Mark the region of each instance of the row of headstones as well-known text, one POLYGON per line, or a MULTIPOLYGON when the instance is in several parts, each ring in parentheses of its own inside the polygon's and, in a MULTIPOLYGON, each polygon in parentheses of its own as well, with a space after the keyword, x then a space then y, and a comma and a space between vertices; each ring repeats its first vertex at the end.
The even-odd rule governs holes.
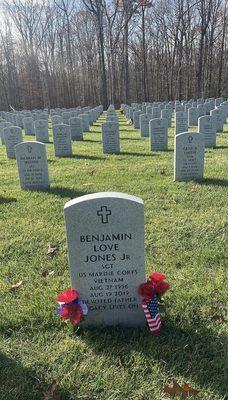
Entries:
MULTIPOLYGON (((157 118, 151 119, 151 115, 147 114, 140 116, 141 124, 141 137, 150 137, 149 146, 149 150, 166 151, 168 148, 168 120, 165 118, 157 118)), ((103 153, 119 153, 120 151, 119 124, 116 122, 107 118, 105 123, 102 126, 102 133, 103 153)), ((199 118, 198 121, 198 131, 203 135, 206 148, 216 147, 216 134, 218 130, 218 126, 216 124, 216 120, 213 115, 209 116, 206 115, 199 118)), ((178 111, 175 115, 176 126, 175 133, 176 135, 188 131, 188 126, 186 113, 182 111, 178 111)), ((228 102, 224 102, 224 110, 226 105, 227 112, 224 116, 223 121, 225 121, 228 114, 228 102)), ((213 110, 210 112, 217 111, 218 110, 213 110)), ((223 123, 222 128, 223 130, 223 123)))
MULTIPOLYGON (((89 118, 87 114, 83 114, 78 117, 71 117, 69 121, 69 125, 63 123, 60 116, 52 115, 53 139, 55 156, 61 156, 59 157, 70 156, 72 153, 72 141, 83 141, 83 132, 89 132, 89 118), (56 120, 58 116, 59 120, 56 120)), ((8 158, 16 158, 15 151, 15 146, 19 143, 23 141, 22 132, 22 127, 12 126, 10 122, 0 121, 2 144, 5 144, 6 148, 6 153, 8 158)), ((49 143, 48 124, 46 120, 38 120, 34 122, 36 127, 37 123, 37 131, 35 127, 36 140, 36 141, 44 143, 49 143)), ((94 123, 104 109, 101 105, 92 110, 93 119, 90 123, 94 123)))
MULTIPOLYGON (((29 124, 28 125, 28 130, 31 130, 30 124, 30 119, 27 122, 26 118, 31 118, 33 122, 37 120, 47 120, 47 122, 49 118, 49 114, 51 116, 57 115, 55 116, 61 116, 63 121, 62 122, 67 124, 69 123, 69 119, 91 111, 92 108, 89 106, 85 107, 80 107, 67 109, 65 108, 58 108, 47 110, 49 109, 40 110, 34 109, 36 110, 30 110, 14 111, 16 110, 10 112, 0 111, 0 116, 7 121, 12 123, 12 124, 20 127, 26 129, 25 123, 29 124)), ((32 129, 32 134, 34 134, 34 129, 32 129)), ((31 133, 27 133, 28 135, 31 133)))
MULTIPOLYGON (((205 143, 206 147, 216 147, 216 132, 223 132, 223 125, 226 121, 228 114, 228 101, 225 101, 216 108, 217 109, 210 110, 210 115, 201 115, 204 111, 199 112, 198 107, 204 106, 201 104, 196 108, 189 108, 188 111, 179 111, 175 112, 175 134, 177 134, 188 131, 188 125, 198 125, 198 131, 205 134, 205 143), (194 121, 191 120, 194 113, 194 121)), ((154 130, 161 131, 156 133, 164 136, 165 144, 164 151, 166 147, 167 128, 171 126, 171 121, 173 108, 173 104, 168 104, 168 108, 162 110, 158 107, 152 108, 152 106, 146 106, 146 113, 142 110, 133 111, 133 121, 135 129, 140 129, 141 137, 148 137, 152 134, 149 133, 154 130)), ((129 117, 129 107, 123 104, 121 106, 128 119, 129 117)), ((151 150, 156 148, 150 146, 151 150)), ((151 139, 151 144, 154 142, 151 139)))
MULTIPOLYGON (((174 181, 181 181, 198 180, 203 178, 204 164, 204 150, 205 146, 204 141, 204 135, 200 133, 191 132, 187 132, 176 135, 175 139, 174 154, 174 181)), ((23 189, 40 189, 49 188, 49 181, 48 166, 45 145, 36 141, 20 143, 15 146, 15 152, 17 160, 20 184, 23 189)))

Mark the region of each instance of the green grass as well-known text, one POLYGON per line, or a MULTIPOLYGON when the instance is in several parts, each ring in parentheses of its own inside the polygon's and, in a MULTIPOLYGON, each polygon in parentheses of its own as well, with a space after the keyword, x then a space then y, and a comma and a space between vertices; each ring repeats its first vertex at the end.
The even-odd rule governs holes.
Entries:
POLYGON ((16 160, 7 160, 4 147, 0 145, 1 186, 0 205, 0 256, 1 272, 0 291, 1 295, 0 326, 0 399, 11 400, 44 399, 43 392, 56 378, 61 400, 151 400, 170 399, 163 391, 163 386, 175 379, 181 384, 186 382, 200 391, 198 398, 208 400, 223 400, 226 394, 227 324, 213 320, 214 315, 226 316, 227 234, 227 164, 228 126, 217 137, 217 149, 207 149, 205 156, 205 179, 200 183, 173 183, 173 129, 169 129, 169 152, 150 152, 148 139, 141 139, 138 131, 126 126, 126 120, 121 115, 121 155, 103 155, 101 139, 102 116, 92 129, 92 133, 85 135, 85 142, 73 142, 74 157, 68 158, 54 158, 53 143, 47 145, 51 190, 28 192, 19 188, 16 160), (55 313, 55 296, 70 285, 63 213, 63 206, 70 199, 81 195, 101 191, 118 191, 138 196, 144 200, 145 206, 147 272, 160 271, 167 274, 171 289, 167 295, 162 314, 165 320, 165 325, 158 337, 152 337, 148 330, 111 328, 79 330, 74 335, 55 313), (46 255, 49 243, 59 245, 59 251, 51 258, 46 255), (11 284, 22 280, 23 284, 17 292, 10 291, 11 284), (54 275, 44 278, 40 273, 45 270, 54 271, 54 275))

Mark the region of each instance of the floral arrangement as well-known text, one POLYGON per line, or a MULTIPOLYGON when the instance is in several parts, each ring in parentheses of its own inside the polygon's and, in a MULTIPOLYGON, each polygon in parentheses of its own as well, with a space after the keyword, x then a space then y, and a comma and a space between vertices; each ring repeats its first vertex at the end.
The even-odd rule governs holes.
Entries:
POLYGON ((74 326, 75 326, 80 323, 83 319, 88 313, 88 308, 86 304, 83 300, 78 297, 78 292, 75 290, 68 288, 56 297, 57 302, 61 305, 57 309, 57 313, 60 315, 63 320, 68 321, 74 326))
POLYGON ((155 272, 150 275, 148 280, 144 283, 140 284, 138 288, 138 294, 143 297, 142 303, 142 307, 149 327, 152 334, 156 334, 160 331, 161 327, 160 312, 159 314, 158 300, 161 300, 161 297, 170 287, 169 283, 165 281, 167 275, 157 272, 155 272))

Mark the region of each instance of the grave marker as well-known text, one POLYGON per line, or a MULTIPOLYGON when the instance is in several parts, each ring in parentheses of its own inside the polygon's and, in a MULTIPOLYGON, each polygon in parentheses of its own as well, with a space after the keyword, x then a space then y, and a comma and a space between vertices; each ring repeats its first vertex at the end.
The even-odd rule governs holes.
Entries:
POLYGON ((116 122, 109 121, 102 124, 102 135, 103 153, 119 153, 120 151, 119 127, 119 126, 120 125, 116 122))
POLYGON ((71 137, 70 126, 65 124, 58 124, 60 125, 53 125, 53 130, 54 152, 56 157, 64 157, 71 156, 72 154, 72 146, 71 137))
POLYGON ((89 312, 85 324, 90 325, 108 325, 145 326, 145 319, 137 291, 139 284, 145 281, 144 236, 144 207, 141 199, 126 194, 109 192, 83 196, 68 202, 64 208, 72 288, 77 290, 84 301, 88 304, 89 312))
POLYGON ((204 166, 204 135, 200 133, 190 132, 185 132, 175 136, 174 153, 174 181, 184 181, 199 180, 203 178, 204 166))
POLYGON ((49 183, 48 167, 46 153, 45 145, 43 143, 32 141, 34 142, 27 142, 21 143, 15 146, 15 151, 17 162, 20 182, 21 188, 26 190, 37 189, 42 189, 49 188, 50 184, 49 183))

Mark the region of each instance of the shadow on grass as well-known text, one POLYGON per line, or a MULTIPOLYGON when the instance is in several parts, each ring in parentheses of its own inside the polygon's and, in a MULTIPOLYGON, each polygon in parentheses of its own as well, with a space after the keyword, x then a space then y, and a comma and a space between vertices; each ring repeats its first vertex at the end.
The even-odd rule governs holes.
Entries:
POLYGON ((154 361, 160 364, 161 369, 173 377, 182 376, 186 381, 193 380, 199 385, 208 386, 222 396, 226 395, 226 367, 225 336, 214 334, 210 330, 200 329, 200 325, 187 327, 183 330, 169 321, 168 321, 158 336, 152 336, 148 329, 132 329, 110 328, 82 330, 79 334, 95 352, 100 354, 116 363, 120 362, 123 368, 129 366, 132 361, 132 353, 140 353, 146 361, 147 367, 147 376, 150 371, 150 365, 153 365, 154 361))
POLYGON ((102 143, 102 141, 100 140, 94 140, 88 139, 84 139, 83 142, 87 142, 96 143, 102 143))
POLYGON ((139 157, 153 157, 157 155, 158 154, 150 153, 152 154, 145 153, 129 152, 123 152, 123 151, 118 154, 120 155, 136 156, 139 157))
MULTIPOLYGON (((152 336, 147 327, 143 328, 97 327, 84 328, 80 327, 74 335, 77 342, 79 337, 85 342, 87 348, 93 351, 94 354, 101 355, 107 362, 107 364, 120 365, 120 368, 131 370, 134 361, 131 355, 138 354, 145 362, 142 367, 137 367, 137 374, 144 376, 144 364, 147 364, 146 373, 147 377, 150 373, 153 380, 153 367, 154 363, 159 364, 159 369, 172 378, 182 377, 186 382, 193 381, 200 386, 206 386, 221 396, 226 396, 226 351, 225 347, 226 339, 225 335, 215 333, 210 330, 203 327, 199 322, 197 316, 191 324, 187 321, 183 324, 183 328, 172 322, 167 314, 165 325, 157 336, 152 336)), ((20 375, 24 382, 20 390, 33 390, 33 379, 35 376, 35 389, 38 391, 46 385, 44 382, 40 382, 34 371, 24 369, 21 365, 12 360, 0 355, 0 365, 5 374, 5 380, 9 388, 18 381, 22 381, 14 378, 20 375)), ((1 327, 0 331, 8 338, 23 326, 23 332, 30 334, 33 332, 29 323, 21 323, 14 325, 11 321, 9 324, 1 327)), ((40 333, 54 332, 58 330, 58 324, 53 324, 43 325, 37 321, 36 328, 40 333)), ((24 396, 18 398, 25 399, 32 398, 24 396)), ((38 397, 32 397, 33 400, 38 397)), ((5 396, 4 399, 9 400, 5 396)))
POLYGON ((204 178, 203 180, 198 182, 199 184, 204 185, 210 185, 226 187, 228 186, 228 180, 224 179, 210 178, 204 178))
MULTIPOLYGON (((139 138, 129 137, 128 138, 124 137, 125 138, 121 138, 121 141, 125 140, 136 141, 140 141, 145 138, 137 137, 139 138)), ((145 139, 147 139, 146 137, 145 139)))
MULTIPOLYGON (((120 133, 121 132, 124 131, 128 132, 132 132, 136 130, 134 129, 127 128, 129 129, 125 128, 119 128, 120 133)), ((134 133, 135 133, 136 132, 134 132, 134 133)))
POLYGON ((51 187, 50 189, 46 189, 36 190, 36 192, 43 193, 45 193, 55 195, 64 198, 70 197, 71 199, 79 197, 90 193, 88 192, 86 192, 78 191, 74 189, 57 186, 55 187, 51 187))
MULTIPOLYGON (((17 360, 12 359, 5 355, 0 353, 1 382, 0 389, 0 395, 1 399, 9 400, 18 399, 24 400, 28 399, 39 400, 44 398, 44 391, 47 391, 51 386, 53 382, 45 382, 41 377, 37 376, 37 373, 34 369, 25 367, 17 360)), ((61 399, 65 400, 69 399, 70 393, 64 390, 57 388, 57 392, 59 393, 61 399)))
POLYGON ((93 160, 105 160, 103 159, 105 158, 101 157, 86 155, 77 154, 73 154, 70 156, 66 158, 69 159, 73 158, 78 159, 82 159, 86 160, 84 159, 93 160))
POLYGON ((17 202, 17 199, 15 198, 9 198, 0 196, 0 204, 8 204, 13 202, 17 202))
POLYGON ((228 149, 228 146, 216 146, 215 149, 228 149))

